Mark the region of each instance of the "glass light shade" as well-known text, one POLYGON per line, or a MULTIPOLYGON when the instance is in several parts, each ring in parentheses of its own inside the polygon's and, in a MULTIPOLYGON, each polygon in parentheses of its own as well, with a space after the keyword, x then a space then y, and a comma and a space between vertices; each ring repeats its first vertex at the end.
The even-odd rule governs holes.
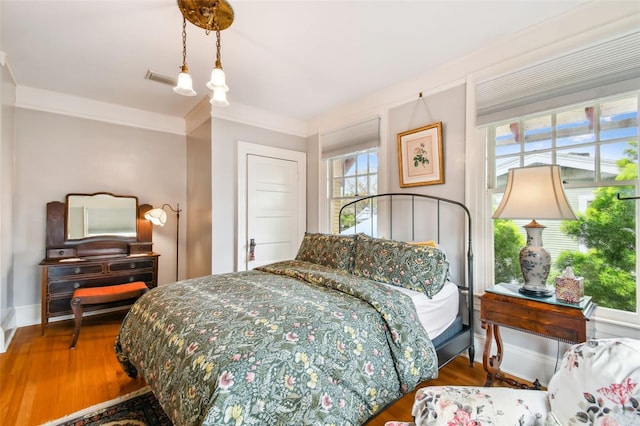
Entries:
POLYGON ((221 89, 217 89, 213 91, 210 102, 212 106, 227 106, 230 104, 229 103, 226 96, 226 91, 221 89))
POLYGON ((161 208, 155 208, 146 212, 144 218, 152 222, 152 224, 162 226, 166 223, 167 217, 167 213, 161 208))
POLYGON ((228 91, 229 89, 226 83, 226 79, 223 69, 218 67, 212 69, 210 81, 206 84, 208 88, 215 91, 218 90, 228 91))
POLYGON ((510 169, 504 195, 500 204, 493 215, 492 219, 532 219, 575 220, 576 217, 568 202, 563 186, 558 165, 545 165, 510 169))
POLYGON ((178 77, 177 85, 173 89, 175 93, 185 96, 194 96, 197 94, 193 88, 192 78, 189 73, 181 72, 178 77))

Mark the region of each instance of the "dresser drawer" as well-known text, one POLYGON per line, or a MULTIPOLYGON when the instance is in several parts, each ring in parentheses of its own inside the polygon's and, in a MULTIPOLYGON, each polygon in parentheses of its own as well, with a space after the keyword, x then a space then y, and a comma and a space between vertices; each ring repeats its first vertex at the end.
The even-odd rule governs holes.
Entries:
MULTIPOLYGON (((140 256, 115 256, 93 257, 80 261, 70 263, 61 259, 46 259, 40 264, 43 266, 42 283, 41 329, 44 336, 45 326, 52 317, 72 314, 70 303, 74 290, 79 288, 100 287, 142 281, 151 289, 157 287, 158 254, 151 253, 140 256)), ((115 307, 129 307, 135 299, 132 300, 106 303, 86 306, 84 311, 99 311, 115 307)))
POLYGON ((110 271, 123 271, 137 269, 149 269, 154 267, 154 259, 137 259, 135 260, 130 260, 123 262, 118 262, 110 263, 108 267, 110 271))
POLYGON ((100 264, 87 265, 73 264, 75 265, 49 267, 48 271, 49 277, 53 278, 66 277, 71 277, 81 275, 90 275, 101 274, 103 271, 103 266, 100 264))
POLYGON ((76 250, 73 248, 55 248, 51 249, 47 249, 47 258, 52 259, 66 258, 75 257, 76 255, 76 250))
POLYGON ((49 293, 52 299, 58 297, 63 297, 72 295, 73 291, 78 288, 115 285, 138 281, 142 281, 148 284, 154 282, 154 277, 152 272, 135 272, 135 271, 129 274, 125 274, 114 276, 107 276, 99 278, 89 278, 83 279, 81 278, 73 280, 51 282, 49 286, 49 293))

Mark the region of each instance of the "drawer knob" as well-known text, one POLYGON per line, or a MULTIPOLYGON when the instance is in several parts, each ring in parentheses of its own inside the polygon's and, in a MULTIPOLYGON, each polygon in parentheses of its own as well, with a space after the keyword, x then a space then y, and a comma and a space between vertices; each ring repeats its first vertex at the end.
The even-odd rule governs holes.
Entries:
POLYGON ((129 282, 134 282, 135 281, 135 277, 129 277, 129 282))
POLYGON ((130 263, 130 269, 134 269, 136 268, 136 264, 134 263, 130 263))
POLYGON ((81 268, 77 267, 74 269, 74 273, 79 274, 81 272, 81 268))
POLYGON ((62 256, 63 254, 64 256, 64 250, 59 250, 58 253, 58 255, 62 256))
POLYGON ((76 289, 80 288, 80 284, 79 282, 75 282, 73 285, 74 289, 76 289))

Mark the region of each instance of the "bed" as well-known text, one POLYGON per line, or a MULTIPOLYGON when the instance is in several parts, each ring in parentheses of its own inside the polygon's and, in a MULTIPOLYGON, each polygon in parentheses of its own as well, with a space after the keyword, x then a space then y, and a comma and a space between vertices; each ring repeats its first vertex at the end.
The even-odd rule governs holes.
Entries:
MULTIPOLYGON (((416 298, 460 301, 460 287, 450 284, 449 262, 444 250, 354 232, 340 235, 306 234, 295 259, 278 262, 248 271, 195 278, 156 288, 139 299, 131 308, 123 323, 115 345, 116 355, 126 373, 132 377, 142 375, 175 425, 312 425, 360 425, 423 381, 436 377, 439 366, 445 364, 439 357, 473 348, 463 343, 468 325, 455 326, 463 321, 458 303, 450 325, 448 320, 427 331, 422 325, 416 298), (397 267, 389 267, 394 258, 397 267)), ((471 286, 465 286, 466 298, 472 293, 471 286)), ((434 312, 448 310, 439 305, 434 312)), ((382 203, 376 206, 377 213, 381 211, 382 203)))
POLYGON ((342 206, 339 213, 339 229, 341 234, 364 233, 371 236, 437 245, 440 249, 445 251, 450 266, 447 279, 449 292, 452 296, 448 301, 428 300, 418 294, 413 297, 421 299, 426 305, 422 321, 436 347, 439 369, 467 350, 471 367, 475 358, 473 292, 473 255, 471 215, 467 207, 458 201, 430 195, 404 192, 402 193, 387 193, 363 197, 342 206), (371 212, 369 218, 350 226, 342 222, 350 210, 355 218, 364 211, 371 212), (433 320, 446 322, 448 326, 439 328, 434 325, 433 320))

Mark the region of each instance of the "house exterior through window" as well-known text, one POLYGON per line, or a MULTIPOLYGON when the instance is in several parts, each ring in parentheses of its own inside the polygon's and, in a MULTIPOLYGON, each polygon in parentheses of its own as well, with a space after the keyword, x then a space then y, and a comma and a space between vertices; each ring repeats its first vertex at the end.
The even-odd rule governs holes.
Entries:
MULTIPOLYGON (((577 275, 584 277, 585 291, 612 318, 624 319, 627 314, 637 316, 639 310, 637 276, 638 211, 636 198, 639 194, 638 181, 638 115, 640 92, 636 91, 501 121, 487 127, 489 188, 493 211, 499 203, 505 187, 508 170, 512 168, 548 164, 559 164, 567 197, 579 220, 573 221, 540 221, 546 228, 543 233, 544 246, 551 254, 552 265, 548 283, 553 283, 555 278, 570 265, 577 275)), ((520 248, 526 243, 523 227, 528 221, 494 220, 494 283, 522 281, 518 257, 520 248)))
POLYGON ((376 208, 373 202, 358 203, 353 210, 349 209, 343 213, 342 222, 339 215, 341 207, 348 203, 361 197, 378 194, 378 148, 368 150, 332 157, 327 160, 327 169, 328 183, 330 232, 335 234, 345 233, 364 232, 371 235, 371 230, 375 231, 376 208), (341 222, 343 229, 339 228, 341 222))

